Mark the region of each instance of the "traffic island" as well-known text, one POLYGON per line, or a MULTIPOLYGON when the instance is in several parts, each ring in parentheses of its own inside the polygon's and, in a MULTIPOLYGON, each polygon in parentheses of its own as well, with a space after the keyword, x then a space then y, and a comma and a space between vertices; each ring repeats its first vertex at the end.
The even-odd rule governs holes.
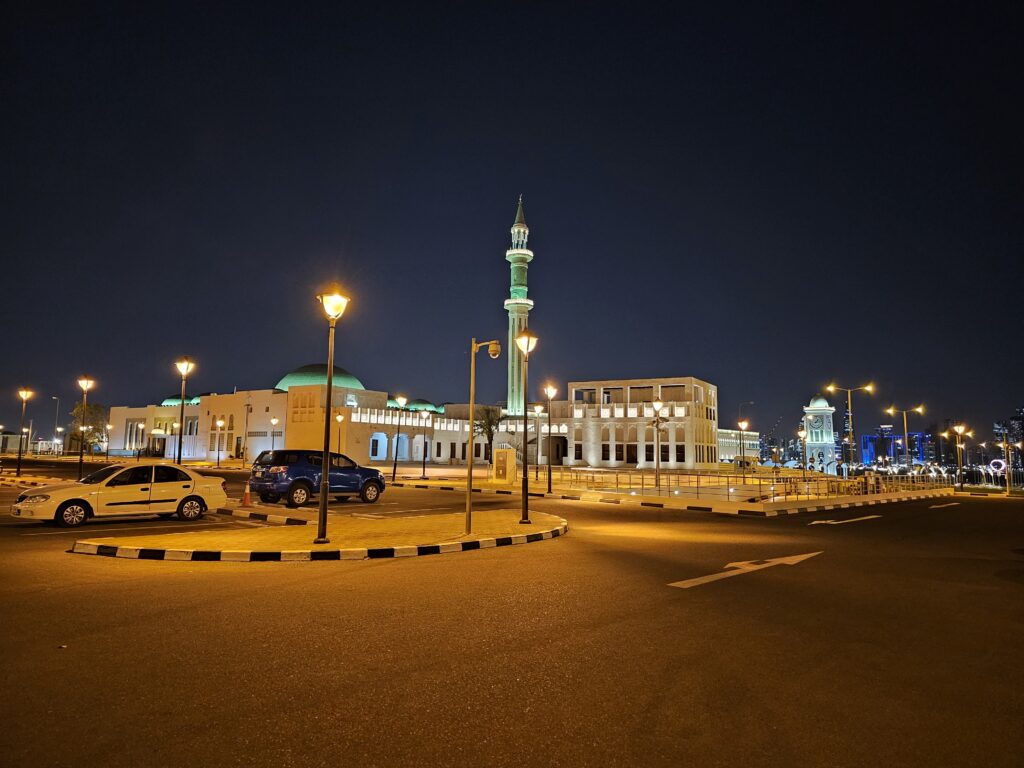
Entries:
POLYGON ((567 521, 554 515, 533 512, 531 525, 521 525, 519 510, 489 510, 473 513, 473 535, 463 535, 464 518, 461 513, 384 519, 332 518, 327 526, 331 544, 317 545, 312 543, 314 536, 311 526, 287 525, 244 530, 193 532, 139 536, 94 538, 75 541, 72 553, 132 559, 188 561, 238 562, 350 560, 409 557, 460 552, 536 542, 558 537, 568 532, 567 521))

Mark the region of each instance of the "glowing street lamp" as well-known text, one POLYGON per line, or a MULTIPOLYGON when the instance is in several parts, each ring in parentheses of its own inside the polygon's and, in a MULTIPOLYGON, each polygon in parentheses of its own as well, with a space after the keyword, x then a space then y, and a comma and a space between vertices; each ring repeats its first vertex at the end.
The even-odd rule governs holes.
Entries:
POLYGON ((741 475, 745 483, 745 434, 749 426, 749 421, 745 420, 739 420, 738 425, 741 432, 740 440, 741 454, 741 475))
MULTIPOLYGON (((963 457, 964 443, 962 439, 965 434, 969 437, 973 437, 973 432, 969 431, 965 425, 958 424, 951 427, 956 436, 957 471, 960 479, 960 489, 962 492, 964 488, 963 465, 963 457)), ((948 440, 949 432, 944 432, 940 435, 948 440)))
MULTIPOLYGON (((474 446, 476 425, 474 412, 475 404, 475 377, 476 355, 479 350, 486 347, 490 358, 495 360, 500 356, 501 350, 500 342, 496 340, 477 342, 475 337, 471 339, 469 401, 468 424, 468 446, 474 446)), ((467 489, 465 501, 465 532, 468 536, 472 531, 473 475, 474 466, 473 459, 473 452, 470 448, 467 472, 467 489)))
POLYGON ((334 417, 338 425, 337 453, 341 454, 341 440, 342 434, 341 425, 344 420, 344 415, 339 413, 334 417))
POLYGON ((661 454, 660 445, 660 435, 662 427, 666 423, 667 418, 662 416, 662 410, 665 404, 660 400, 655 400, 652 404, 654 414, 654 418, 650 423, 654 430, 655 444, 655 488, 660 493, 660 458, 661 454))
POLYGON ((894 406, 890 406, 885 412, 891 416, 895 416, 897 413, 901 413, 903 418, 904 434, 903 444, 904 452, 904 458, 909 474, 913 468, 909 457, 909 438, 907 416, 908 412, 914 412, 920 414, 925 413, 923 404, 911 409, 899 409, 894 406))
MULTIPOLYGON (((195 368, 195 364, 186 356, 177 361, 175 365, 181 377, 180 408, 179 421, 182 426, 185 422, 184 415, 186 388, 186 381, 188 376, 195 368)), ((179 429, 177 444, 176 463, 181 464, 182 460, 182 442, 183 444, 182 430, 179 429)))
POLYGON ((522 514, 520 524, 530 524, 528 500, 529 493, 528 486, 528 413, 527 403, 528 383, 528 364, 530 355, 535 348, 539 338, 526 329, 515 338, 515 342, 523 357, 522 403, 523 421, 523 442, 522 463, 523 467, 522 490, 522 514))
POLYGON ((402 414, 405 410, 405 406, 408 401, 405 396, 399 395, 394 398, 398 408, 397 430, 394 449, 393 460, 393 465, 392 482, 395 482, 397 474, 397 461, 400 444, 402 418, 402 414))
POLYGON ((826 390, 831 393, 838 391, 845 391, 847 395, 847 413, 848 429, 849 463, 852 466, 855 453, 855 439, 852 409, 852 392, 863 390, 873 395, 874 387, 873 383, 869 383, 860 387, 852 388, 844 388, 833 383, 827 386, 826 390))
POLYGON ((78 478, 80 481, 83 475, 85 433, 87 428, 86 424, 87 414, 87 398, 89 390, 94 387, 95 381, 86 376, 82 376, 77 382, 83 393, 82 399, 81 426, 79 459, 78 470, 78 478))
POLYGON ((807 454, 806 440, 807 434, 807 430, 803 427, 797 432, 797 433, 802 445, 802 454, 803 458, 802 465, 802 477, 804 482, 806 482, 807 454))
POLYGON ((270 420, 271 428, 272 426, 271 432, 272 446, 271 450, 273 451, 274 449, 276 433, 276 427, 280 420, 276 417, 272 417, 270 420))
MULTIPOLYGON (((427 437, 427 427, 430 414, 427 410, 421 410, 420 416, 423 426, 422 457, 421 479, 427 479, 426 472, 426 461, 430 446, 427 437)), ((472 450, 473 446, 471 439, 468 449, 470 466, 473 460, 472 450)))
POLYGON ((22 401, 21 418, 21 423, 19 429, 19 437, 16 476, 21 476, 21 466, 23 451, 23 445, 25 428, 24 423, 26 412, 27 401, 35 395, 33 391, 23 387, 18 390, 17 394, 22 401))
POLYGON ((552 400, 559 390, 550 384, 545 387, 544 392, 547 398, 548 404, 548 432, 546 448, 547 458, 547 490, 548 494, 552 494, 552 454, 553 450, 551 417, 552 419, 552 400))
POLYGON ((538 448, 537 460, 535 462, 535 480, 539 482, 539 467, 540 463, 539 458, 539 452, 541 444, 541 431, 540 422, 543 411, 543 405, 539 404, 534 405, 536 439, 538 448))
POLYGON ((217 428, 216 435, 216 465, 219 470, 220 466, 221 448, 221 431, 225 424, 224 418, 218 418, 215 423, 217 428))
POLYGON ((110 442, 110 432, 113 428, 113 425, 109 423, 105 425, 105 460, 109 462, 110 442))
POLYGON ((140 460, 142 447, 144 442, 145 423, 139 424, 137 429, 138 435, 136 446, 136 450, 137 464, 140 460))
POLYGON ((329 486, 330 449, 330 418, 333 398, 334 342, 336 322, 344 313, 350 300, 335 287, 328 291, 318 295, 317 299, 321 305, 329 324, 326 392, 322 454, 321 477, 317 536, 313 543, 320 544, 330 543, 327 534, 327 517, 329 486))
POLYGON ((995 444, 1004 450, 1006 490, 1005 492, 1006 496, 1011 496, 1012 478, 1012 449, 1016 448, 1019 452, 1024 444, 1020 442, 1012 443, 1006 437, 1004 432, 1004 441, 995 444))

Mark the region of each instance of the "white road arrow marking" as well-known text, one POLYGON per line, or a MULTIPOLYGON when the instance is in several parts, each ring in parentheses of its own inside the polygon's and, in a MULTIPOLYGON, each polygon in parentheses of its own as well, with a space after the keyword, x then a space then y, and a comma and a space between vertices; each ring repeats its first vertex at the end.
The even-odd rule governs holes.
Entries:
POLYGON ((816 520, 808 523, 808 525, 823 524, 835 525, 855 522, 879 518, 881 518, 881 515, 868 515, 863 517, 841 520, 816 520))
POLYGON ((671 583, 667 586, 686 589, 692 587, 735 576, 756 571, 778 565, 794 565, 822 553, 822 551, 765 560, 745 561, 730 563, 725 566, 726 570, 722 572, 686 580, 671 583))
POLYGON ((930 505, 929 509, 938 509, 953 506, 959 505, 961 502, 952 502, 948 503, 935 505, 930 505))

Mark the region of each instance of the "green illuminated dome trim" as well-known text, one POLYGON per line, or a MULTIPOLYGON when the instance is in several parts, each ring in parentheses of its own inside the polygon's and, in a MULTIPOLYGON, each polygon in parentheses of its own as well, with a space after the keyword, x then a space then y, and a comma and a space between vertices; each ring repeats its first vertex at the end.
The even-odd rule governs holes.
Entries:
MULTIPOLYGON (((176 395, 165 398, 160 404, 162 406, 181 406, 181 400, 180 396, 176 395)), ((191 406, 200 404, 200 396, 194 396, 192 397, 186 397, 185 404, 191 406)))
MULTIPOLYGON (((422 399, 414 399, 406 403, 405 410, 412 411, 427 411, 439 414, 444 414, 444 405, 439 406, 422 399)), ((392 408, 399 408, 397 402, 392 398, 388 398, 387 403, 387 407, 392 408)))
MULTIPOLYGON (((303 366, 287 374, 277 383, 276 388, 286 392, 293 386, 326 385, 327 379, 327 366, 323 363, 303 366)), ((365 390, 363 384, 353 375, 341 367, 335 366, 333 374, 333 386, 359 390, 365 390)))

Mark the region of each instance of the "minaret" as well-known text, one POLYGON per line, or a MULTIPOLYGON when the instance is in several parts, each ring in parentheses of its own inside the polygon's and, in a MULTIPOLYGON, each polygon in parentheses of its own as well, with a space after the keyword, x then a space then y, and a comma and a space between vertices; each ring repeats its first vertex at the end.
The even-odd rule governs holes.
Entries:
POLYGON ((527 297, 527 276, 528 264, 533 260, 533 252, 527 249, 527 242, 529 230, 525 221, 522 199, 520 194, 515 221, 511 229, 512 247, 506 251, 506 259, 510 264, 511 277, 510 297, 503 302, 509 316, 509 323, 507 351, 508 362, 507 411, 509 415, 522 415, 523 411, 522 389, 523 361, 522 355, 514 340, 528 325, 528 314, 534 303, 527 297))

